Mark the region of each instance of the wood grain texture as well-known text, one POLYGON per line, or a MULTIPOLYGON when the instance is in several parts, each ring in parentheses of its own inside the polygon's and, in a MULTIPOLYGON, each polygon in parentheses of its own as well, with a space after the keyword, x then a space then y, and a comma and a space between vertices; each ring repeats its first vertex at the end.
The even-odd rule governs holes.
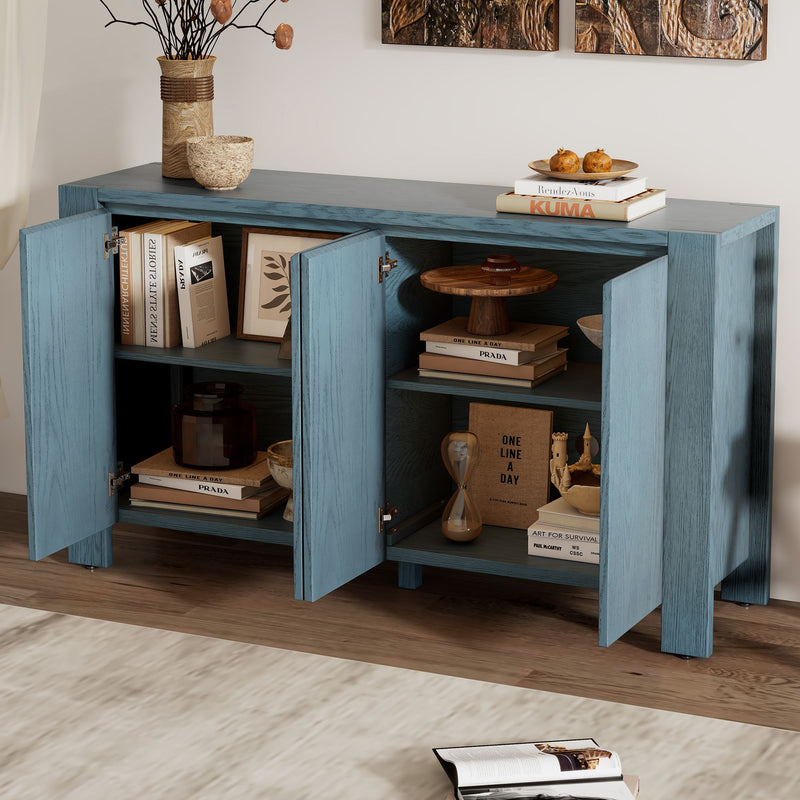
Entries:
POLYGON ((682 661, 659 651, 660 613, 653 612, 609 648, 597 648, 598 598, 596 591, 426 566, 424 585, 414 592, 395 588, 397 565, 383 564, 312 605, 292 600, 292 550, 286 547, 129 524, 115 525, 115 569, 90 571, 67 564, 64 552, 33 563, 27 557, 25 496, 2 494, 0 498, 0 602, 58 612, 197 634, 469 678, 794 730, 800 730, 800 604, 782 601, 746 608, 715 600, 715 652, 709 660, 682 661))
POLYGON ((710 530, 714 508, 712 497, 712 453, 717 446, 727 446, 727 442, 718 444, 709 439, 713 424, 714 392, 714 307, 715 271, 719 245, 716 237, 672 234, 670 238, 667 325, 667 433, 665 456, 665 518, 662 646, 666 651, 684 655, 709 656, 713 645, 713 589, 710 530))
POLYGON ((25 392, 27 477, 31 511, 31 558, 39 559, 110 527, 115 522, 116 504, 108 491, 108 473, 114 471, 113 358, 108 342, 113 341, 114 276, 113 261, 103 259, 103 235, 111 232, 111 217, 106 211, 96 210, 21 231, 22 307, 25 392))
POLYGON ((771 539, 774 432, 778 246, 778 222, 757 232, 754 271, 754 299, 752 344, 752 401, 750 430, 749 499, 750 518, 749 525, 748 558, 722 581, 721 596, 727 600, 750 603, 768 603, 769 597, 771 539))
POLYGON ((341 238, 300 254, 299 268, 292 271, 292 284, 301 306, 300 316, 293 313, 293 356, 299 350, 299 372, 295 372, 295 390, 300 396, 300 425, 294 423, 295 472, 302 472, 302 493, 295 496, 295 516, 302 505, 300 520, 295 517, 295 547, 303 549, 303 599, 315 600, 384 560, 384 542, 378 528, 378 508, 385 505, 384 452, 384 288, 378 281, 378 260, 385 252, 385 237, 372 231, 341 238))
POLYGON ((603 308, 603 358, 602 467, 600 615, 599 641, 601 645, 608 646, 661 603, 664 495, 664 462, 666 378, 667 260, 663 257, 616 278, 605 285, 603 308))

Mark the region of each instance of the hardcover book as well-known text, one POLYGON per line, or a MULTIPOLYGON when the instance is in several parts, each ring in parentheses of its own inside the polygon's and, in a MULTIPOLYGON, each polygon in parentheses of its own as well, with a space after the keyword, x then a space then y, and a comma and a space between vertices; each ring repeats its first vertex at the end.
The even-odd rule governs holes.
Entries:
POLYGON ((139 473, 138 477, 140 483, 164 487, 214 496, 221 496, 233 499, 242 499, 260 491, 262 487, 256 486, 248 486, 219 482, 211 482, 139 473))
POLYGON ((558 344, 556 341, 542 346, 535 351, 527 351, 515 349, 487 347, 477 345, 459 344, 450 342, 426 341, 425 346, 426 352, 503 364, 518 365, 540 360, 555 352, 558 344))
POLYGON ((479 439, 480 453, 469 487, 469 493, 485 524, 506 527, 527 529, 538 508, 547 501, 550 483, 549 460, 553 418, 552 410, 478 403, 470 403, 469 416, 469 428, 479 439))
POLYGON ((598 534, 582 531, 563 529, 559 530, 543 524, 536 523, 528 529, 528 555, 598 564, 600 559, 600 543, 598 534))
POLYGON ((510 192, 498 195, 496 199, 496 211, 502 212, 564 217, 570 217, 578 219, 597 219, 613 221, 631 221, 662 208, 666 207, 666 191, 662 189, 650 189, 638 195, 618 202, 599 200, 588 200, 556 198, 543 196, 530 196, 520 195, 510 192))
POLYGON ((514 193, 518 195, 557 197, 572 199, 621 201, 642 193, 646 188, 646 178, 627 175, 613 179, 586 181, 570 181, 536 174, 532 174, 516 180, 514 184, 514 193))
POLYGON ((170 447, 132 466, 130 471, 134 474, 141 474, 186 479, 205 483, 224 484, 230 484, 259 487, 264 486, 271 476, 268 464, 266 451, 258 451, 254 462, 242 468, 227 470, 200 470, 184 467, 175 462, 173 448, 170 447))
POLYGON ((199 240, 176 246, 174 250, 174 257, 182 343, 184 347, 195 348, 230 335, 230 329, 222 238, 218 236, 199 240))
POLYGON ((174 263, 174 247, 211 235, 211 222, 172 221, 167 227, 145 232, 143 236, 143 251, 146 292, 147 336, 146 345, 166 348, 179 346, 181 342, 180 321, 174 263))
POLYGON ((476 345, 481 347, 506 348, 537 352, 551 352, 558 340, 569 334, 569 328, 564 326, 511 321, 511 331, 505 334, 497 334, 490 337, 478 336, 467 332, 467 317, 455 317, 420 333, 420 340, 425 341, 450 342, 455 344, 476 345))
POLYGON ((562 497, 559 497, 538 509, 538 522, 552 525, 598 533, 600 529, 600 517, 586 514, 577 510, 562 497))
POLYGON ((426 369, 418 369, 419 377, 456 381, 460 381, 523 388, 532 388, 566 371, 566 364, 553 369, 536 379, 532 380, 460 373, 426 369))
POLYGON ((123 230, 119 234, 120 239, 118 259, 119 273, 120 321, 120 343, 128 345, 146 345, 144 282, 142 252, 142 235, 145 230, 157 228, 166 224, 164 219, 123 230))
POLYGON ((137 483, 131 486, 130 495, 132 499, 189 506, 195 511, 200 511, 204 508, 210 508, 251 513, 261 517, 287 498, 289 494, 289 490, 278 485, 271 479, 258 493, 242 499, 236 499, 179 490, 166 487, 137 483))
POLYGON ((632 791, 622 774, 620 758, 617 753, 599 746, 593 738, 541 742, 472 746, 449 748, 434 748, 434 753, 451 782, 456 800, 505 800, 547 797, 570 798, 593 798, 597 800, 635 800, 634 791, 638 792, 638 780, 631 779, 632 791))
POLYGON ((423 369, 448 372, 467 373, 471 375, 481 375, 528 380, 535 380, 550 372, 557 367, 566 364, 566 349, 560 349, 540 360, 519 365, 511 365, 457 357, 426 352, 419 355, 419 367, 423 369))

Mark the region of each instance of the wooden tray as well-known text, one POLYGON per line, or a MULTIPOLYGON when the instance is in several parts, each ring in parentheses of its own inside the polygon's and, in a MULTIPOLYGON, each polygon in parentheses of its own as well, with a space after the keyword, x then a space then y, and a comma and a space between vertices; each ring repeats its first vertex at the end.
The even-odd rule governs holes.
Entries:
POLYGON ((549 167, 549 159, 531 161, 528 166, 533 170, 546 176, 564 180, 579 181, 583 181, 609 179, 620 177, 633 171, 640 166, 636 163, 631 161, 613 159, 610 172, 594 173, 588 173, 581 171, 570 173, 552 171, 549 167))

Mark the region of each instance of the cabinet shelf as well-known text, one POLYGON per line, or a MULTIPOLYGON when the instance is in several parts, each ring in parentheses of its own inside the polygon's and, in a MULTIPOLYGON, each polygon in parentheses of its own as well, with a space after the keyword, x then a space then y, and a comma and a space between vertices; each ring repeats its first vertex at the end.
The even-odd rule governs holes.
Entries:
POLYGON ((238 372, 291 377, 291 360, 278 358, 279 344, 275 343, 236 339, 231 336, 198 348, 158 348, 116 344, 115 349, 115 358, 119 360, 129 360, 215 369, 238 372))
POLYGON ((455 395, 498 400, 511 400, 516 403, 579 409, 586 411, 599 411, 601 407, 602 379, 602 366, 598 364, 569 362, 567 371, 533 388, 519 387, 420 377, 416 369, 404 370, 390 377, 385 384, 390 388, 411 391, 455 395))
POLYGON ((599 584, 599 565, 531 556, 527 552, 527 534, 525 530, 491 526, 484 526, 478 538, 471 542, 459 543, 448 540, 441 533, 440 523, 438 519, 398 542, 387 547, 387 557, 398 562, 441 567, 582 587, 597 588, 599 584))
POLYGON ((284 503, 265 516, 257 520, 244 518, 220 516, 215 514, 193 513, 130 505, 130 498, 124 497, 119 500, 119 523, 129 523, 229 537, 260 542, 293 545, 293 525, 282 518, 284 503))

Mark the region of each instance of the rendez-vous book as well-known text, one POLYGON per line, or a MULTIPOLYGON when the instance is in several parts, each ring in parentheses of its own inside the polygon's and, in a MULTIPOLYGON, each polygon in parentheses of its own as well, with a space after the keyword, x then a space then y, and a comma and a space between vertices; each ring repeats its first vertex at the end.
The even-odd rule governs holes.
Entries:
POLYGON ((456 800, 506 800, 545 797, 581 797, 605 800, 635 800, 623 777, 619 756, 613 751, 599 747, 593 738, 544 742, 440 748, 433 751, 452 783, 456 800))
POLYGON ((642 177, 626 176, 612 179, 589 181, 570 181, 539 175, 529 175, 514 181, 514 193, 519 195, 559 197, 571 199, 621 201, 642 193, 646 190, 646 179, 642 177))
POLYGON ((496 211, 503 212, 562 217, 570 217, 580 219, 596 219, 614 221, 631 221, 662 208, 666 207, 666 191, 662 189, 650 189, 638 195, 618 202, 599 200, 584 200, 520 195, 510 192, 498 195, 496 199, 496 211))

